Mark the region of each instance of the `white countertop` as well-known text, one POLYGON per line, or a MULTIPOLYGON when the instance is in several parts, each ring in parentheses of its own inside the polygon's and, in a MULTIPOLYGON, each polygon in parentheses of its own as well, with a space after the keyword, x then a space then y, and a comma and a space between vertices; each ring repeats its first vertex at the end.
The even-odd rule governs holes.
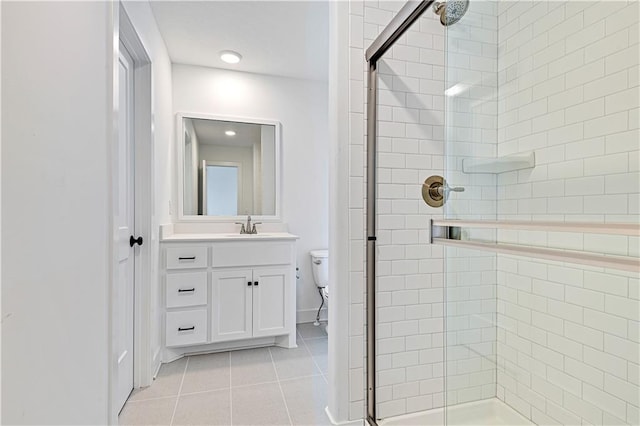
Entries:
POLYGON ((295 240, 299 238, 298 236, 284 232, 264 232, 266 233, 250 234, 228 233, 190 233, 172 234, 162 238, 162 242, 184 242, 213 241, 217 242, 228 241, 254 241, 277 240, 295 240))

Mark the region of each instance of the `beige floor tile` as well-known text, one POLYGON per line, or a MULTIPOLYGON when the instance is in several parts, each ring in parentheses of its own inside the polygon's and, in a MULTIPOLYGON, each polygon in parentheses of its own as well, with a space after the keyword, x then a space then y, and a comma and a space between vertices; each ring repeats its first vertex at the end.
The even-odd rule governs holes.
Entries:
POLYGON ((128 401, 125 405, 119 417, 119 425, 170 425, 172 416, 176 401, 176 397, 165 398, 141 401, 128 401))
POLYGON ((325 374, 328 373, 328 338, 318 338, 316 339, 309 339, 304 341, 321 371, 325 374))
POLYGON ((138 401, 146 399, 170 396, 174 396, 178 394, 179 388, 184 374, 186 362, 186 357, 163 365, 162 366, 156 378, 149 387, 137 389, 130 396, 129 401, 138 401))
POLYGON ((185 358, 162 366, 157 378, 150 387, 134 392, 120 415, 121 424, 142 424, 169 425, 181 383, 182 387, 175 413, 174 425, 236 425, 255 425, 262 424, 285 425, 291 422, 296 425, 321 425, 330 424, 324 411, 327 395, 326 381, 321 374, 327 370, 327 337, 323 330, 310 324, 303 324, 298 330, 298 348, 288 349, 275 347, 244 350, 225 353, 191 356, 187 367, 185 358), (228 390, 231 381, 232 391, 228 390))
POLYGON ((256 384, 268 382, 272 382, 277 380, 272 360, 268 348, 253 349, 234 351, 230 352, 231 368, 231 381, 232 387, 256 384))
POLYGON ((314 326, 313 323, 305 323, 297 325, 297 329, 301 336, 305 339, 310 338, 327 337, 327 334, 325 330, 326 322, 321 322, 320 326, 314 326))
POLYGON ((183 383, 181 393, 183 394, 187 393, 230 388, 230 356, 228 352, 220 353, 193 356, 189 357, 189 361, 183 383))
POLYGON ((270 350, 275 364, 279 379, 284 380, 292 378, 321 374, 306 346, 302 345, 297 348, 292 349, 288 349, 276 347, 271 347, 270 350))
POLYGON ((180 395, 173 423, 174 426, 190 425, 231 425, 231 402, 230 391, 228 389, 188 395, 180 395))
POLYGON ((278 383, 241 387, 232 389, 232 415, 233 425, 289 425, 290 423, 284 401, 278 383))
POLYGON ((325 412, 325 408, 327 404, 327 385, 323 376, 319 376, 282 381, 281 385, 293 424, 296 425, 329 425, 331 424, 325 412))

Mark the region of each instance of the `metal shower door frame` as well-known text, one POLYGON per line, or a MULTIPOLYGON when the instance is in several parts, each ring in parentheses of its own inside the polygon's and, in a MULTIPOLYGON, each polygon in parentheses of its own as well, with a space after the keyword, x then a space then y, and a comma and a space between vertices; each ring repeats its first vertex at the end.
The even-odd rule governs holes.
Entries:
POLYGON ((426 0, 420 1, 410 0, 403 6, 366 51, 365 57, 368 63, 367 110, 367 189, 366 222, 367 247, 366 252, 366 346, 367 370, 366 376, 367 398, 367 421, 370 425, 377 426, 376 416, 375 373, 376 344, 375 335, 376 278, 375 274, 376 226, 377 136, 377 83, 378 79, 377 70, 377 62, 388 49, 419 19, 423 12, 430 7, 434 0, 426 0))

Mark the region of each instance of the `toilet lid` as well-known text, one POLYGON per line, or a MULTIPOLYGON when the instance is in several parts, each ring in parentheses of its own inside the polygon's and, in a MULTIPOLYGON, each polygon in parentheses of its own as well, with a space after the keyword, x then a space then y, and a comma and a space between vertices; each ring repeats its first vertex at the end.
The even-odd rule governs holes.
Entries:
POLYGON ((320 250, 314 250, 310 251, 310 255, 315 258, 328 258, 328 250, 324 249, 320 250))

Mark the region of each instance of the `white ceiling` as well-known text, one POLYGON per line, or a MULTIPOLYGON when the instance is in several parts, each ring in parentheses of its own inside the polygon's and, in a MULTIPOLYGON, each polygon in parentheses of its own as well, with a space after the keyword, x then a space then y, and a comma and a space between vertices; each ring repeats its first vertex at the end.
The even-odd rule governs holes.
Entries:
POLYGON ((261 129, 262 125, 257 124, 223 121, 217 120, 191 119, 199 144, 233 146, 251 147, 261 142, 261 129), (236 136, 227 136, 224 132, 228 130, 232 130, 236 132, 236 136))
POLYGON ((328 35, 329 18, 328 1, 238 1, 151 1, 151 6, 161 33, 167 46, 172 62, 290 77, 326 81, 328 72, 328 35), (244 57, 239 64, 229 65, 220 60, 218 53, 223 50, 235 50, 244 57))

